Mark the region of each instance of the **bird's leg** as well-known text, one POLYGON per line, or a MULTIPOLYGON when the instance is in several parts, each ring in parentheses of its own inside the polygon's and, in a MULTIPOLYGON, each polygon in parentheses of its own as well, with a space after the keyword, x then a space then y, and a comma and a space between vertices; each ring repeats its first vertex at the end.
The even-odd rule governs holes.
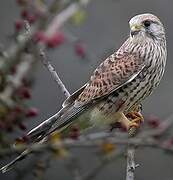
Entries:
MULTIPOLYGON (((136 111, 133 111, 129 112, 126 116, 129 120, 130 118, 130 121, 133 125, 133 123, 137 123, 138 126, 140 126, 141 122, 144 122, 144 119, 141 113, 136 111)), ((131 126, 133 126, 132 124, 131 126)))
POLYGON ((125 116, 129 119, 130 119, 129 130, 128 128, 128 133, 130 137, 134 136, 137 132, 137 131, 139 128, 141 123, 144 122, 144 119, 141 113, 137 111, 132 111, 125 116))
POLYGON ((129 120, 123 112, 117 112, 116 117, 118 118, 118 122, 120 122, 122 126, 124 126, 128 131, 132 126, 136 127, 140 127, 139 126, 136 122, 135 120, 134 122, 129 120))
POLYGON ((130 131, 132 128, 137 129, 140 127, 141 122, 145 121, 144 120, 144 119, 141 113, 136 111, 133 111, 131 112, 126 115, 122 112, 118 112, 117 114, 118 118, 118 120, 129 132, 130 134, 130 131))

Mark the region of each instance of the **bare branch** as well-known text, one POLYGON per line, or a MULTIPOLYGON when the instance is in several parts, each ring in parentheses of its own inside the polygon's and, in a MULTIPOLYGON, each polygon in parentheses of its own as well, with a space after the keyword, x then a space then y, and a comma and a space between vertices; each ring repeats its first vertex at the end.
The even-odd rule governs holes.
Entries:
POLYGON ((166 146, 160 142, 157 141, 157 140, 149 138, 142 138, 138 137, 130 138, 130 140, 127 136, 121 137, 117 137, 117 135, 115 134, 106 133, 102 132, 97 132, 99 133, 92 133, 88 135, 82 136, 79 137, 79 140, 75 140, 67 138, 68 139, 64 139, 61 141, 61 145, 58 141, 58 143, 50 144, 49 141, 47 143, 41 144, 43 143, 32 144, 30 145, 24 144, 21 146, 16 146, 15 148, 5 149, 0 150, 0 156, 5 156, 15 154, 21 152, 26 149, 30 149, 28 150, 34 152, 41 151, 45 151, 43 150, 48 149, 55 148, 53 149, 61 148, 62 146, 66 148, 91 148, 100 147, 105 141, 109 141, 107 142, 118 145, 130 145, 144 147, 148 147, 157 148, 168 151, 173 152, 173 148, 166 146))
MULTIPOLYGON (((52 65, 51 64, 47 57, 45 52, 43 48, 45 47, 44 44, 40 43, 39 45, 38 43, 38 50, 43 64, 50 73, 53 79, 58 85, 65 96, 67 99, 70 95, 70 94, 62 81, 58 75, 56 71, 52 65)), ((25 20, 25 25, 26 33, 29 34, 31 32, 31 28, 28 22, 26 21, 25 20)))
MULTIPOLYGON (((68 21, 75 13, 76 12, 82 7, 80 6, 85 6, 91 1, 89 0, 82 0, 77 3, 73 3, 70 5, 60 13, 55 16, 53 20, 52 20, 45 33, 49 36, 53 35, 54 34, 58 31, 59 31, 60 27, 62 27, 66 21, 68 21)), ((43 65, 46 67, 51 74, 55 82, 57 82, 57 83, 61 90, 67 98, 68 97, 70 96, 70 94, 65 86, 58 75, 54 68, 51 64, 46 55, 43 48, 45 46, 41 44, 39 46, 39 50, 43 65)))
POLYGON ((57 32, 60 28, 61 27, 65 24, 64 23, 70 19, 82 6, 86 6, 91 0, 81 0, 78 2, 73 3, 70 5, 60 13, 56 15, 48 27, 47 31, 46 32, 47 35, 49 36, 57 32))
POLYGON ((50 73, 55 82, 56 82, 65 96, 66 97, 68 98, 70 95, 70 93, 69 92, 60 78, 57 73, 53 66, 52 66, 50 62, 46 56, 46 55, 43 49, 42 44, 40 44, 39 49, 40 56, 43 64, 50 73))
POLYGON ((19 63, 16 69, 16 74, 12 76, 12 74, 9 78, 8 84, 4 90, 4 91, 0 93, 0 98, 1 102, 10 107, 14 105, 14 103, 11 97, 15 90, 20 87, 22 83, 23 77, 25 77, 27 73, 28 73, 31 68, 34 61, 34 59, 32 55, 28 54, 24 54, 21 58, 23 59, 23 61, 19 63))
POLYGON ((126 180, 133 180, 135 179, 135 175, 134 172, 136 167, 135 160, 135 146, 133 145, 129 145, 127 151, 127 161, 126 176, 126 180))
POLYGON ((170 115, 170 116, 161 122, 158 128, 155 128, 150 130, 146 130, 140 133, 140 137, 146 137, 157 136, 161 136, 163 135, 170 130, 173 126, 173 114, 170 115))
MULTIPOLYGON (((14 104, 13 100, 11 98, 16 89, 20 87, 22 83, 23 77, 27 76, 26 75, 30 70, 35 60, 32 54, 23 53, 19 58, 18 56, 19 61, 22 61, 18 63, 16 67, 16 73, 13 75, 11 75, 9 76, 7 85, 3 91, 3 92, 0 93, 0 97, 1 103, 2 103, 10 107, 11 106, 15 105, 14 104)), ((24 36, 27 38, 24 40, 28 41, 26 40, 31 36, 32 32, 32 30, 29 25, 29 23, 25 21, 25 26, 26 32, 25 30, 24 36)), ((8 63, 7 61, 6 63, 8 63)), ((0 67, 1 69, 1 65, 0 67)))

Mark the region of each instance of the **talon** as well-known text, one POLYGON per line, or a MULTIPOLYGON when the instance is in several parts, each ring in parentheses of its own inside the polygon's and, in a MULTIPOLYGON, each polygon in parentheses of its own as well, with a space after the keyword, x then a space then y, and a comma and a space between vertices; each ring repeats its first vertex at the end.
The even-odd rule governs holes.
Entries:
POLYGON ((120 122, 122 126, 124 126, 129 133, 130 136, 134 136, 139 128, 141 123, 145 120, 144 119, 140 112, 133 111, 129 113, 125 115, 125 114, 122 113, 124 112, 119 112, 115 115, 117 115, 117 118, 119 118, 119 122, 120 122))
POLYGON ((139 124, 138 124, 135 122, 130 122, 129 127, 130 130, 132 127, 139 128, 139 124))
POLYGON ((144 119, 141 113, 134 111, 131 112, 126 115, 126 116, 131 119, 132 119, 133 122, 142 123, 144 122, 144 119))
POLYGON ((136 134, 138 129, 139 129, 140 125, 140 124, 144 122, 144 119, 140 112, 133 111, 129 113, 126 115, 130 120, 131 118, 130 124, 129 122, 128 132, 130 136, 131 137, 132 137, 136 134))

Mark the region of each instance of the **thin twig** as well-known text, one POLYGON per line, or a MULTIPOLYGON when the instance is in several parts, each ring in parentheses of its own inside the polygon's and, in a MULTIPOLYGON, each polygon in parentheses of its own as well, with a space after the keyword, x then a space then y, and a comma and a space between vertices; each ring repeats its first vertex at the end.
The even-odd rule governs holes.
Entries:
MULTIPOLYGON (((68 98, 70 95, 70 94, 62 81, 58 75, 56 71, 52 65, 51 64, 47 57, 45 52, 43 48, 45 47, 41 42, 39 45, 38 43, 38 48, 41 59, 43 64, 50 73, 53 79, 58 85, 65 96, 66 97, 68 98)), ((26 21, 25 22, 25 26, 26 32, 28 35, 31 30, 31 28, 28 22, 26 21)))
POLYGON ((58 30, 59 32, 60 27, 62 27, 66 21, 68 21, 82 6, 86 6, 91 0, 80 0, 79 2, 75 2, 71 4, 65 9, 60 13, 55 16, 48 27, 47 31, 46 32, 47 35, 49 36, 57 32, 58 30))
POLYGON ((173 125, 173 114, 170 115, 170 116, 161 122, 158 128, 156 128, 149 130, 142 131, 139 135, 141 137, 146 137, 157 136, 161 136, 168 132, 172 127, 173 125))
MULTIPOLYGON (((50 36, 54 34, 58 31, 59 31, 60 27, 62 27, 66 21, 67 21, 82 7, 80 6, 85 6, 91 1, 89 0, 81 0, 77 3, 73 3, 70 5, 60 13, 56 15, 48 27, 45 33, 46 33, 46 35, 50 36)), ((46 56, 45 52, 44 51, 44 46, 43 44, 39 44, 39 50, 43 65, 46 67, 51 74, 54 80, 58 85, 65 96, 68 98, 70 95, 69 91, 67 89, 57 73, 46 56)))
MULTIPOLYGON (((10 68, 20 60, 21 59, 17 58, 19 53, 20 54, 23 51, 28 44, 33 38, 32 38, 36 31, 37 32, 40 28, 40 24, 45 20, 44 18, 40 18, 37 24, 31 27, 30 32, 27 36, 25 32, 24 33, 19 35, 17 38, 17 43, 12 44, 4 53, 3 51, 4 56, 0 56, 0 69, 2 72, 6 72, 9 71, 10 68)), ((91 0, 81 0, 81 1, 74 3, 70 4, 70 5, 55 16, 50 24, 47 29, 46 32, 47 35, 52 35, 52 33, 53 33, 60 29, 59 28, 63 26, 66 21, 78 11, 81 6, 84 6, 88 4, 91 0), (60 22, 58 21, 61 20, 60 22)), ((49 15, 49 9, 47 8, 43 10, 43 14, 45 15, 49 15)))
POLYGON ((15 104, 13 100, 11 98, 16 89, 20 87, 22 83, 23 77, 27 76, 26 75, 30 70, 33 64, 34 60, 33 56, 29 54, 24 54, 24 55, 20 57, 21 59, 22 57, 23 61, 19 63, 17 67, 16 66, 16 71, 15 75, 11 76, 9 76, 9 80, 8 83, 3 92, 0 93, 0 99, 1 103, 3 103, 8 106, 11 107, 15 104))
MULTIPOLYGON (((23 79, 30 70, 35 60, 32 54, 23 53, 19 58, 18 56, 19 62, 16 67, 16 73, 13 75, 9 76, 9 79, 7 84, 3 91, 3 92, 0 93, 0 99, 1 103, 5 104, 6 106, 10 107, 14 106, 15 103, 14 102, 11 98, 16 89, 20 87, 22 84, 23 79)), ((25 30, 26 30, 23 35, 26 39, 32 36, 32 30, 28 22, 26 21, 24 21, 25 25, 25 30)), ((7 62, 6 62, 7 64, 9 63, 7 62)))
POLYGON ((50 73, 53 79, 57 84, 58 85, 65 96, 66 97, 68 98, 70 95, 70 93, 69 92, 60 78, 57 73, 53 66, 52 66, 50 62, 46 56, 46 55, 44 51, 42 46, 41 45, 43 44, 40 44, 39 49, 40 56, 43 64, 50 73))

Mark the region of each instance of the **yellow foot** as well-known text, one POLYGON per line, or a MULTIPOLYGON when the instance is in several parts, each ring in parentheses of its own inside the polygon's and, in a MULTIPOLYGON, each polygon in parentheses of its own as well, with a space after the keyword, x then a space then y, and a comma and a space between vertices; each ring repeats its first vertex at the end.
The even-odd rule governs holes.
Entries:
POLYGON ((125 116, 123 112, 119 112, 118 115, 119 113, 119 122, 127 129, 130 136, 134 136, 139 128, 141 123, 145 120, 144 119, 141 113, 139 112, 133 111, 131 112, 126 115, 125 116))
POLYGON ((130 136, 134 136, 139 128, 141 123, 145 122, 144 121, 144 119, 141 113, 139 112, 133 111, 129 113, 126 115, 127 118, 131 120, 129 124, 128 131, 128 132, 130 136))

